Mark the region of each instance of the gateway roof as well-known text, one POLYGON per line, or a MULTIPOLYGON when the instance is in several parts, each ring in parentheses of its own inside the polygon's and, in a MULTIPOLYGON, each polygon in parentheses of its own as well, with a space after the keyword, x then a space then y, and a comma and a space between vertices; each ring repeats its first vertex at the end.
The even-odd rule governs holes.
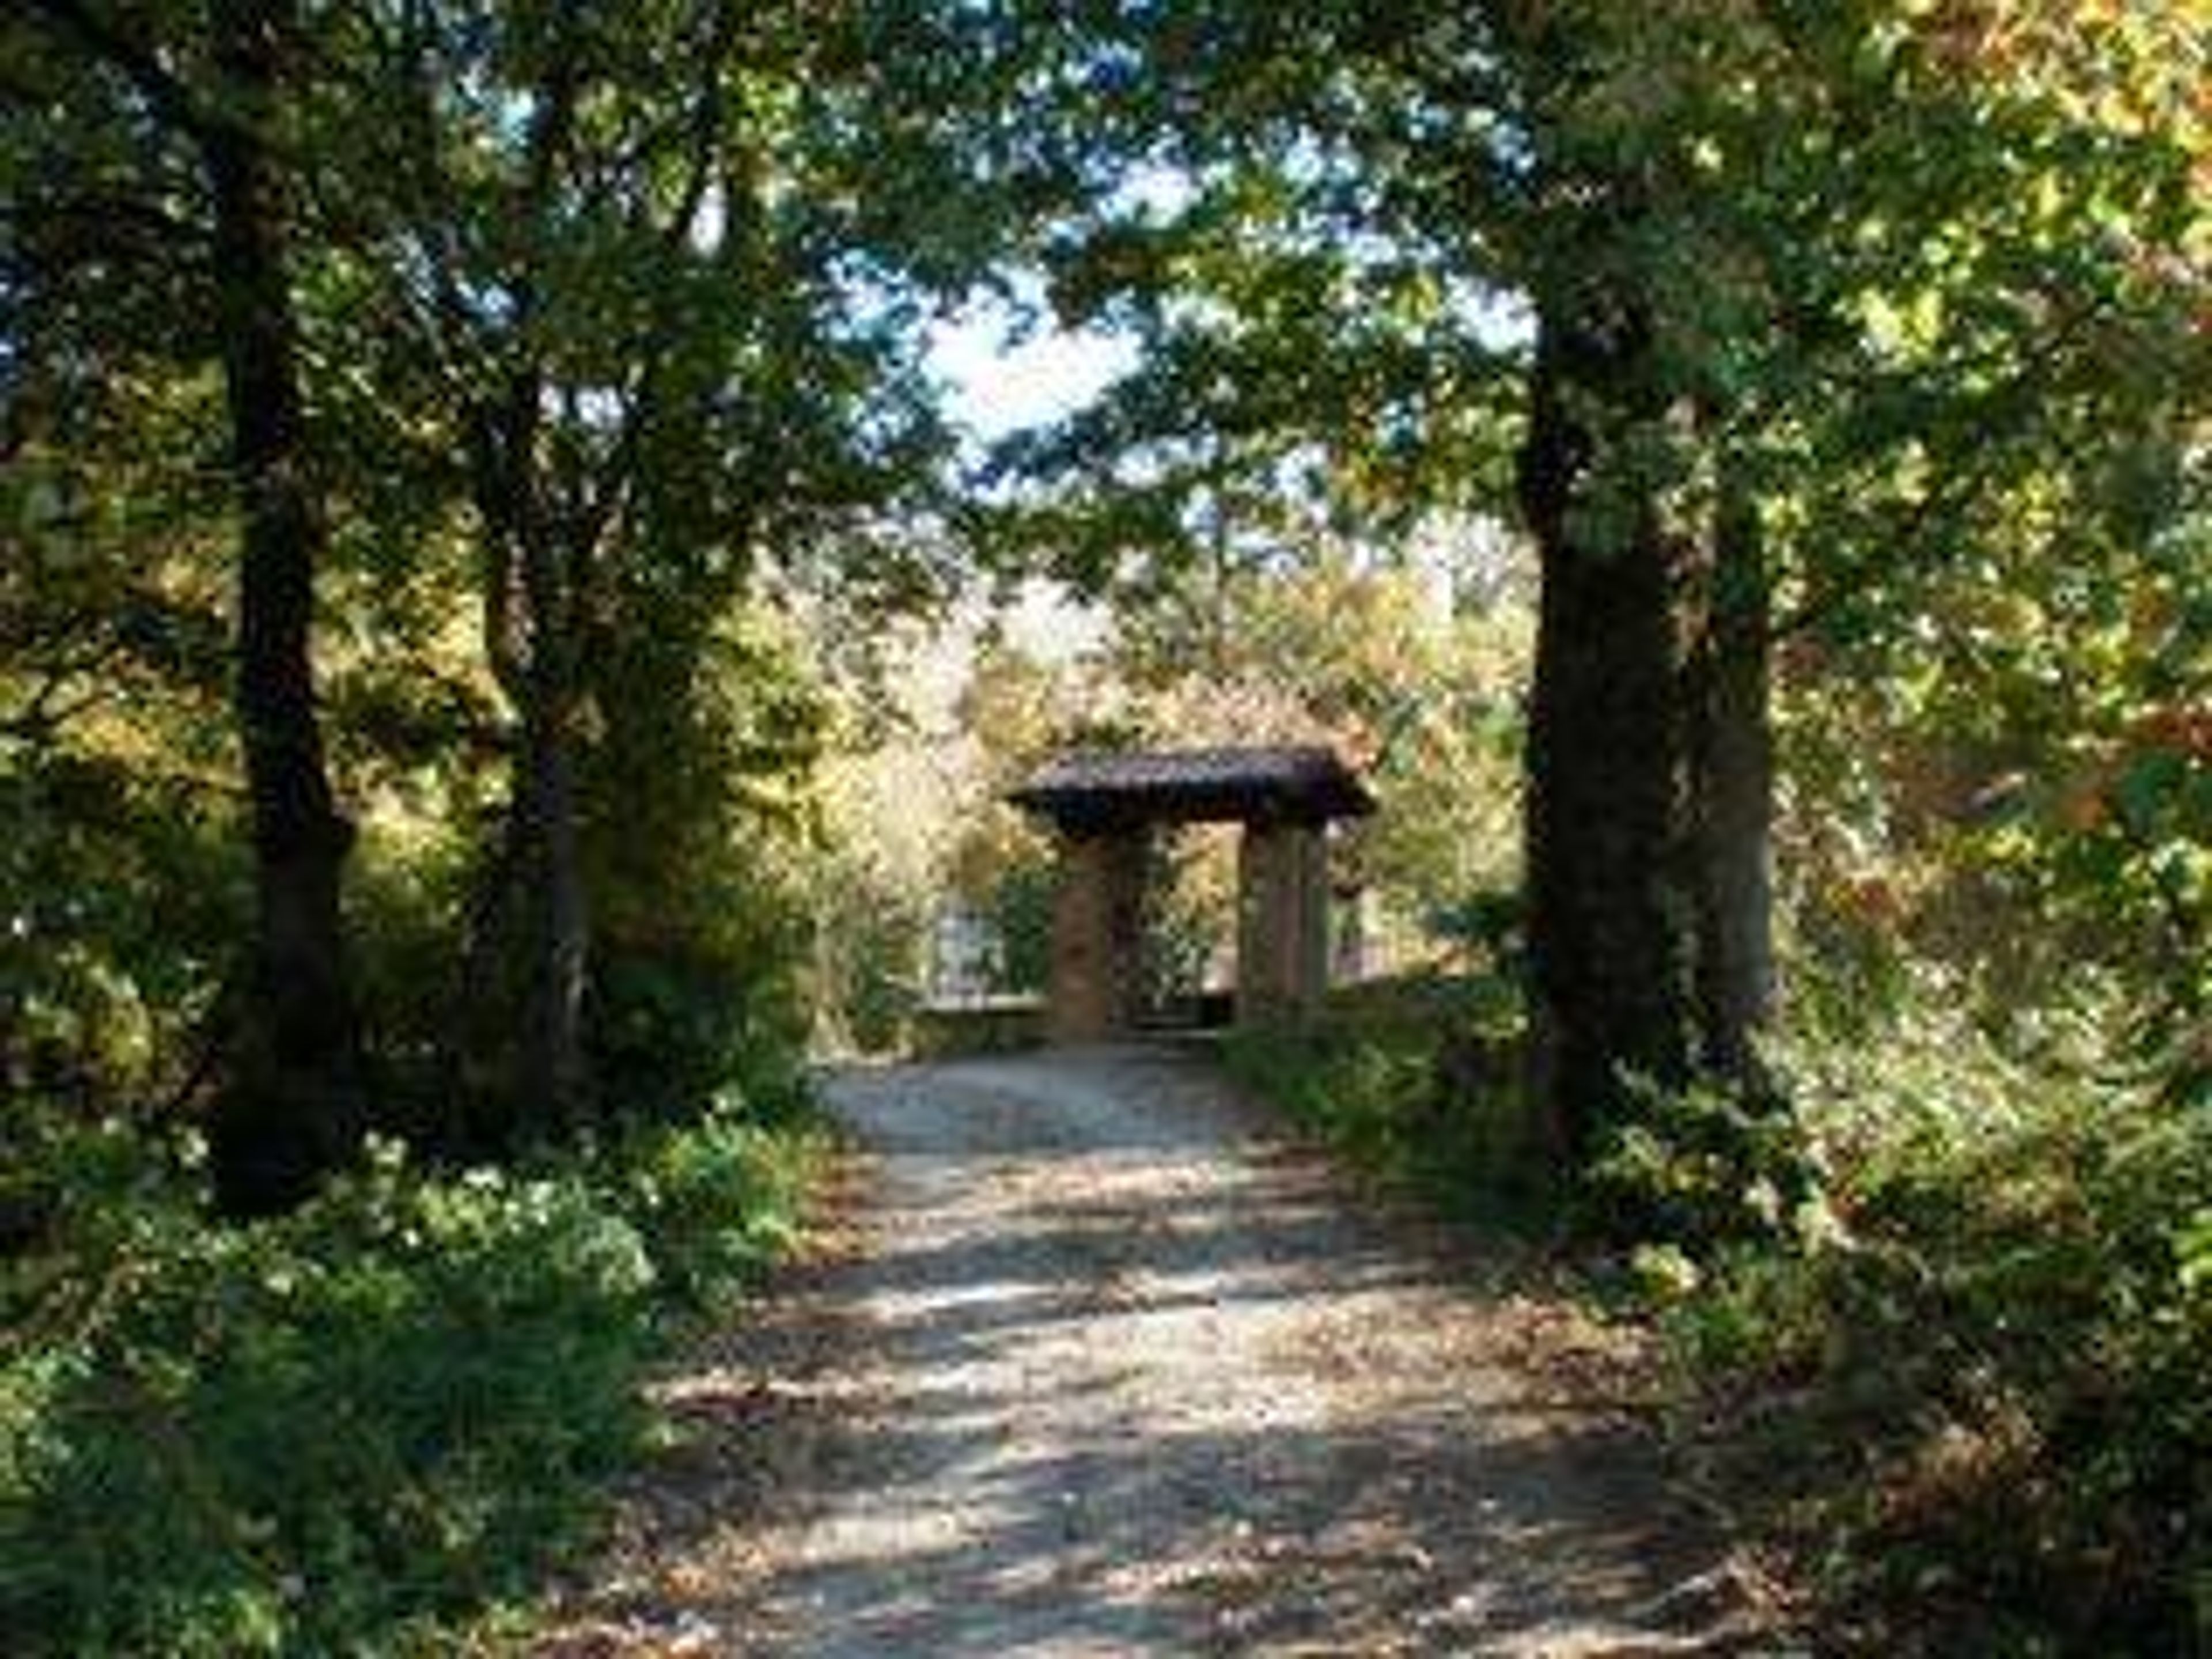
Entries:
POLYGON ((1145 823, 1272 819, 1317 823, 1370 814, 1376 809, 1373 797, 1335 751, 1323 745, 1274 745, 1119 752, 1079 751, 1053 760, 1007 798, 1018 806, 1072 829, 1145 823))

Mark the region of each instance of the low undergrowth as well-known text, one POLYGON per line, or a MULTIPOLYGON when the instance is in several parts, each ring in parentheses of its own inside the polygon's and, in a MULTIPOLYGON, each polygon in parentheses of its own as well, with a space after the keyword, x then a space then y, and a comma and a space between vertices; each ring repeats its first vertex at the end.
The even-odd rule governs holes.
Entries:
POLYGON ((461 1626, 527 1592, 550 1565, 590 1537, 605 1477, 638 1455, 654 1430, 641 1395, 644 1370, 673 1329, 735 1292, 788 1243, 819 1141, 803 1114, 728 1099, 701 1121, 654 1127, 507 1170, 415 1168, 395 1143, 294 1216, 237 1228, 207 1222, 189 1148, 152 1152, 144 1136, 118 1126, 76 1127, 58 1113, 38 1136, 31 1173, 66 1206, 46 1216, 39 1244, 0 1263, 6 1352, 0 1358, 0 1624, 11 1653, 41 1656, 427 1653, 457 1650, 461 1626))
POLYGON ((1532 1154, 1518 1091, 1516 993, 1502 979, 1434 976, 1374 982, 1338 993, 1322 1016, 1297 1027, 1236 1029, 1224 1039, 1224 1059, 1233 1075, 1283 1112, 1362 1177, 1414 1195, 1443 1214, 1486 1222, 1529 1220, 1549 1200, 1546 1172, 1532 1154))
POLYGON ((2212 1106, 2102 1059, 2100 1016, 2056 1018, 2040 1036, 1980 1031, 1959 1004, 1926 998, 1872 1029, 1797 1039, 1779 1059, 1776 1091, 1753 1107, 1718 1091, 1658 1095, 1581 1183, 1547 1185, 1521 1133, 1510 1026, 1467 1005, 1468 988, 1434 986, 1372 995, 1297 1033, 1243 1034, 1228 1044, 1231 1068, 1358 1170, 1455 1214, 1507 1220, 1559 1240, 1595 1214, 1607 1221, 1583 1281, 1605 1305, 1657 1328, 1659 1402, 1686 1468, 1741 1531, 1790 1559, 1822 1651, 1869 1656, 2212 1656, 2212 1106), (1623 1217, 1644 1231, 1640 1245, 1618 1245, 1623 1217))
POLYGON ((1764 1206, 1765 1224, 1646 1251, 1643 1277, 1674 1364, 1674 1418, 1679 1443, 1750 1530, 1781 1541, 1798 1559, 1829 1644, 1843 1652, 2009 1656, 2212 1654, 2212 1120, 2141 1085, 2045 1055, 2031 1064, 1954 1016, 1922 1012, 1871 1043, 1807 1045, 1792 1060, 1790 1096, 1815 1184, 1794 1206, 1764 1206))

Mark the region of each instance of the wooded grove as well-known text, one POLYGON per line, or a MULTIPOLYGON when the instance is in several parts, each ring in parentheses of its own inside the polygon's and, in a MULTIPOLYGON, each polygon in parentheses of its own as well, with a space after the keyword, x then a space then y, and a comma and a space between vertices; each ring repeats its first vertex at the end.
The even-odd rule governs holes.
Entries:
MULTIPOLYGON (((573 1550, 643 1434, 637 1376, 678 1311, 714 1309, 787 1243, 820 1141, 806 1103, 809 1056, 912 1040, 948 908, 986 931, 993 992, 1039 988, 1051 850, 999 797, 1066 749, 1325 741, 1365 770, 1382 811, 1338 846, 1390 963, 1304 1030, 1237 1033, 1228 1059, 1349 1157, 1448 1213, 1542 1238, 1663 1346, 1667 1432, 1717 1508, 1794 1563, 1838 1651, 2177 1654, 2212 1645, 2212 75, 2203 0, 1486 0, 1485 3, 799 0, 26 0, 0 22, 0 1624, 40 1653, 422 1651, 573 1550), (975 319, 1122 351, 1104 389, 1010 430, 964 430, 942 345, 975 319), (349 1451, 318 1431, 334 1398, 364 1413, 349 1451), (1042 643, 1010 620, 1021 594, 1050 594, 1042 643)), ((1153 921, 1194 987, 1235 904, 1218 845, 1167 848, 1153 921)))

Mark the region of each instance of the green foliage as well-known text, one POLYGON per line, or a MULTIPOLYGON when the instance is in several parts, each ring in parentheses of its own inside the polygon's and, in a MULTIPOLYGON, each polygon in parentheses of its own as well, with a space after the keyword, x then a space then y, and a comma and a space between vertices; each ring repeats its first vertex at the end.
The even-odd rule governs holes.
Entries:
POLYGON ((1435 1083, 1430 1054, 1422 1047, 1371 1036, 1324 1035, 1239 1029, 1229 1037, 1226 1055, 1231 1073, 1274 1103, 1363 1172, 1388 1182, 1401 1182, 1412 1177, 1427 1148, 1416 1135, 1416 1123, 1431 1111, 1435 1083))
POLYGON ((0 410, 15 452, 0 486, 0 1087, 77 1091, 102 1098, 173 1085, 185 1035, 229 967, 228 944, 246 908, 246 856, 237 842, 240 811, 222 779, 221 697, 225 658, 218 586, 199 566, 215 516, 189 469, 149 465, 140 447, 206 442, 203 391, 140 368, 95 389, 27 368, 0 410))
POLYGON ((1954 1011, 1913 1012, 1878 1047, 1808 1045, 1796 1055, 1796 1100, 1824 1182, 1798 1222, 1686 1255, 1647 1252, 1640 1262, 1684 1372, 1685 1438, 1753 1519, 1818 1560, 1820 1585, 1853 1651, 2167 1654, 2197 1651, 2212 1613, 2204 1591, 2212 1552, 2212 1423, 2202 1383, 2212 1358, 2212 1305, 2203 1295, 2204 1218, 2212 1199, 2212 1128, 2200 1115, 2176 1115, 2143 1086, 2119 1085, 2045 1059, 2025 1064, 1974 1031, 1954 1011))
POLYGON ((198 1218, 191 1183, 120 1127, 83 1131, 58 1118, 41 1149, 53 1194, 39 1249, 9 1258, 3 1314, 16 1339, 0 1372, 0 1622, 27 1656, 419 1651, 439 1625, 531 1591, 548 1565, 590 1536, 607 1476, 636 1455, 650 1424, 640 1387, 670 1312, 714 1307, 787 1245, 811 1157, 804 1134, 761 1123, 734 1095, 722 1113, 690 1129, 649 1128, 586 1162, 433 1176, 384 1143, 366 1169, 281 1222, 217 1231, 198 1218))
POLYGON ((608 653, 605 701, 620 710, 586 755, 586 860, 595 908, 595 977, 588 1013, 596 1066, 617 1113, 696 1114, 728 1076, 758 1056, 793 1051, 805 1041, 806 1019, 799 979, 807 949, 804 864, 811 826, 812 781, 827 744, 830 704, 801 639, 765 607, 732 603, 692 616, 681 588, 635 599, 651 626, 608 653))
POLYGON ((1819 1224, 1821 1212, 1812 1150, 1789 1101, 1773 1086, 1702 1081, 1680 1090, 1664 1090, 1638 1079, 1630 1090, 1632 1115, 1609 1130, 1605 1145, 1583 1177, 1578 1200, 1595 1228, 1611 1236, 1681 1249, 1753 1237, 1787 1241, 1819 1224))
POLYGON ((1536 1217, 1552 1184, 1522 1101, 1514 1022, 1518 1006, 1510 988, 1487 980, 1426 977, 1371 982, 1339 993, 1323 1018, 1296 1028, 1238 1027, 1226 1037, 1223 1057, 1235 1076, 1282 1109, 1361 1174, 1389 1188, 1412 1192, 1448 1213, 1490 1221, 1517 1222, 1536 1217))
MULTIPOLYGON (((647 947, 618 939, 604 948, 594 979, 591 1036, 593 1060, 612 1090, 606 1115, 617 1121, 642 1116, 687 1122, 709 1109, 731 1079, 786 1073, 799 1045, 794 985, 796 929, 762 902, 722 896, 731 906, 720 925, 693 941, 647 947), (757 953, 744 953, 747 935, 765 920, 757 953)), ((702 905, 719 896, 701 892, 702 905)))
POLYGON ((735 1091, 706 1119, 683 1127, 648 1126, 617 1144, 609 1161, 610 1188, 643 1242, 660 1294, 689 1313, 710 1312, 750 1284, 797 1242, 796 1225, 805 1191, 821 1160, 821 1142, 806 1123, 804 1099, 794 1078, 755 1085, 739 1111, 735 1091))
POLYGON ((929 915, 927 896, 914 881, 858 852, 848 852, 822 868, 817 919, 817 945, 811 988, 818 1039, 831 1048, 867 1054, 895 1053, 907 1043, 913 1016, 924 1000, 929 915))
POLYGON ((450 1611, 516 1586, 547 1550, 578 1535, 591 1478, 617 1465, 642 1426, 631 1383, 641 1352, 638 1315, 651 1275, 637 1235, 574 1182, 478 1176, 427 1184, 388 1164, 265 1232, 219 1233, 196 1225, 183 1210, 143 1218, 112 1257, 82 1262, 76 1319, 9 1369, 9 1512, 0 1591, 11 1631, 47 1652, 274 1652, 328 1645, 417 1613, 450 1611))
POLYGON ((1036 856, 1012 864, 997 873, 979 913, 999 945, 992 963, 997 992, 1036 994, 1045 992, 1049 976, 1053 921, 1059 873, 1048 856, 1036 856))
POLYGON ((1934 959, 1969 977, 1984 963, 2001 960, 2003 971, 1978 976, 1990 1006, 2038 999, 2094 975, 2124 988, 2129 1006, 2118 1012, 2136 1060, 2160 1071, 2178 1103, 2201 1085, 2207 963, 2211 962, 2212 735, 2198 714, 2212 681, 2212 622, 2202 592, 2206 514, 2202 502, 2160 537, 2136 547, 2101 547, 2094 526, 2070 516, 2022 530, 2016 543, 1924 585, 1929 618, 1913 632, 1836 653, 1797 650, 1784 704, 1799 788, 1783 826, 1785 866, 1805 955, 1871 968, 1934 959))

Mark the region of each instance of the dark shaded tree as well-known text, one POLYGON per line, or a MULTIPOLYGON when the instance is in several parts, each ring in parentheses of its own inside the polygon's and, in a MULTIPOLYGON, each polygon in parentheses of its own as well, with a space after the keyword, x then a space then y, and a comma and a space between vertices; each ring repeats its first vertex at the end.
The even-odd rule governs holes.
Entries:
POLYGON ((316 574, 328 545, 324 505, 308 429, 293 283, 293 181, 278 140, 300 40, 298 15, 288 4, 217 0, 198 33, 170 38, 179 20, 57 0, 39 9, 53 33, 139 106, 139 118, 189 144, 198 158, 204 185, 205 281, 215 318, 210 339, 222 367, 240 537, 236 581, 234 712, 247 782, 255 879, 252 928, 236 979, 210 1144, 218 1202, 235 1214, 263 1213, 295 1205, 348 1153, 363 1120, 360 1038, 346 961, 339 890, 353 829, 335 805, 316 702, 312 640, 316 574))

